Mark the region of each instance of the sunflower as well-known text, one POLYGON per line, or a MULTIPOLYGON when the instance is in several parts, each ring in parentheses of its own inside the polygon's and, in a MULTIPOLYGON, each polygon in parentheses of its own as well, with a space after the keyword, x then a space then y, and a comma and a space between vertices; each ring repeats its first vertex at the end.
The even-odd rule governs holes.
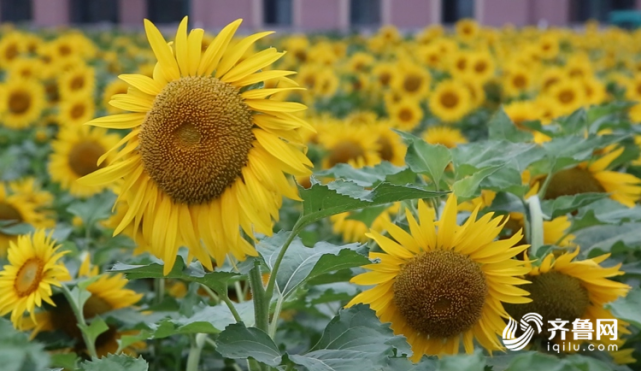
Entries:
MULTIPOLYGON (((342 235, 343 240, 348 243, 357 242, 363 243, 368 240, 367 235, 368 227, 363 221, 349 218, 354 215, 351 211, 330 216, 330 220, 332 224, 333 233, 342 235)), ((387 223, 391 223, 391 216, 395 215, 400 209, 400 203, 396 203, 383 210, 372 222, 370 229, 377 232, 383 232, 387 223)))
POLYGON ((35 204, 39 208, 48 207, 52 205, 54 195, 45 190, 42 190, 42 185, 35 177, 26 177, 24 178, 9 182, 8 186, 9 192, 20 196, 20 198, 29 203, 35 204))
POLYGON ((495 70, 495 64, 490 53, 485 51, 473 53, 470 57, 468 72, 468 76, 478 83, 483 84, 487 82, 494 76, 495 70))
POLYGON ((396 64, 390 63, 379 63, 374 66, 373 71, 372 71, 381 90, 387 89, 393 84, 394 78, 397 73, 397 68, 396 64))
POLYGON ((418 65, 410 63, 404 63, 399 66, 396 74, 391 82, 391 88, 409 98, 420 99, 426 96, 429 90, 431 78, 429 73, 425 69, 418 65))
POLYGON ((584 54, 575 54, 569 58, 565 66, 565 71, 568 78, 575 79, 582 79, 594 75, 590 61, 589 57, 584 54))
POLYGON ((460 130, 455 128, 444 126, 431 126, 424 132, 422 138, 428 143, 433 145, 440 144, 448 148, 455 148, 459 144, 463 144, 468 142, 466 138, 460 130))
POLYGON ((363 52, 357 52, 353 54, 348 62, 347 71, 354 73, 363 73, 368 72, 371 67, 374 63, 375 59, 371 54, 363 52))
POLYGON ((395 127, 408 132, 417 127, 420 123, 424 116, 423 111, 418 101, 411 99, 405 98, 388 108, 389 110, 389 116, 395 127))
POLYGON ((532 101, 517 101, 509 104, 503 107, 504 111, 514 124, 516 126, 522 129, 524 129, 523 123, 529 121, 533 121, 538 119, 539 112, 536 102, 532 101))
POLYGON ((369 126, 370 130, 378 137, 377 142, 379 146, 378 153, 382 161, 387 161, 397 166, 401 166, 405 165, 405 157, 407 148, 402 139, 397 133, 393 131, 391 125, 386 121, 373 123, 369 126))
MULTIPOLYGON (((543 199, 555 199, 561 196, 570 196, 585 193, 608 193, 610 198, 623 204, 629 207, 633 207, 635 203, 641 196, 641 180, 633 175, 614 171, 606 170, 611 163, 622 154, 624 148, 622 147, 603 156, 596 161, 579 163, 579 165, 556 172, 550 180, 543 199)), ((533 179, 532 186, 533 190, 530 192, 538 192, 539 187, 544 178, 533 179)))
POLYGON ((584 89, 585 103, 587 105, 598 105, 604 102, 607 98, 607 92, 606 87, 603 83, 593 76, 581 80, 584 89))
POLYGON ((77 95, 85 97, 92 97, 93 95, 95 84, 95 72, 93 68, 82 63, 75 66, 61 75, 58 80, 58 86, 60 93, 60 97, 67 98, 77 95))
MULTIPOLYGON (((619 270, 621 264, 606 268, 599 265, 608 258, 610 254, 602 255, 591 259, 581 260, 575 260, 581 249, 577 248, 572 252, 566 252, 557 257, 549 253, 542 261, 540 266, 533 266, 524 278, 531 282, 521 287, 530 293, 531 303, 505 306, 508 312, 514 319, 519 319, 526 313, 535 312, 541 315, 544 323, 558 319, 572 322, 576 319, 587 319, 592 322, 593 328, 597 329, 597 319, 615 319, 612 314, 604 305, 626 295, 630 289, 628 285, 608 279, 625 273, 619 270)), ((629 334, 625 322, 619 320, 619 333, 629 334)), ((536 337, 542 337, 545 342, 550 336, 549 330, 546 329, 536 337)), ((622 346, 623 341, 601 339, 601 343, 614 343, 622 346)))
POLYGON ((283 174, 309 175, 312 164, 304 153, 304 146, 296 142, 298 128, 310 125, 291 113, 305 110, 305 105, 265 99, 270 95, 287 88, 240 90, 269 79, 290 74, 286 71, 275 70, 256 72, 270 65, 284 55, 271 48, 251 55, 242 62, 237 62, 255 42, 272 32, 257 33, 237 42, 233 48, 227 48, 242 20, 236 21, 225 27, 203 54, 200 48, 203 30, 197 29, 187 35, 187 16, 179 25, 172 51, 158 29, 149 21, 145 20, 145 29, 151 46, 158 60, 153 79, 140 75, 120 75, 131 86, 127 94, 114 96, 111 105, 134 113, 103 117, 92 121, 91 125, 120 129, 133 129, 124 139, 125 146, 117 153, 118 160, 82 179, 85 185, 111 184, 123 178, 119 199, 128 203, 130 209, 114 233, 118 234, 129 225, 142 226, 143 237, 150 242, 156 255, 164 258, 164 274, 171 272, 180 246, 188 247, 191 253, 209 269, 213 269, 210 254, 221 265, 230 252, 238 260, 257 254, 253 246, 243 238, 240 228, 252 238, 255 232, 272 235, 272 219, 277 219, 283 196, 299 200, 294 183, 283 174))
POLYGON ((458 51, 452 55, 449 65, 449 71, 452 76, 459 78, 468 74, 470 69, 470 60, 471 54, 465 51, 458 51))
POLYGON ((109 114, 123 113, 123 110, 117 108, 109 104, 110 101, 114 95, 119 94, 126 94, 128 90, 129 85, 125 82, 121 80, 117 79, 107 84, 104 91, 103 96, 103 106, 109 114))
POLYGON ((103 128, 91 128, 87 126, 80 126, 76 127, 66 127, 61 130, 57 139, 51 143, 53 151, 50 156, 49 171, 52 180, 59 183, 64 190, 77 197, 88 197, 103 191, 109 185, 87 185, 77 182, 78 179, 112 163, 116 157, 115 153, 106 151, 118 145, 121 137, 115 134, 107 134, 107 130, 103 128))
POLYGON ((318 134, 318 142, 327 152, 322 162, 322 168, 327 169, 332 167, 340 163, 346 163, 356 168, 360 168, 366 166, 373 166, 381 162, 381 158, 379 155, 380 146, 377 141, 377 137, 366 125, 347 125, 341 122, 324 124, 318 134))
POLYGON ((471 108, 471 99, 469 91, 463 83, 455 80, 447 80, 438 84, 429 99, 429 107, 431 112, 440 119, 446 122, 453 122, 461 119, 468 114, 471 108))
POLYGON ((466 43, 470 43, 479 35, 480 31, 480 26, 475 20, 471 19, 462 19, 457 21, 455 25, 456 34, 460 40, 466 43))
POLYGON ((0 40, 0 67, 6 69, 10 67, 20 55, 24 53, 26 49, 25 40, 22 34, 18 32, 12 32, 2 36, 0 40))
MULTIPOLYGON (((55 223, 50 214, 41 209, 48 205, 42 203, 29 201, 32 195, 28 194, 22 194, 19 192, 7 192, 7 188, 11 190, 15 189, 17 183, 10 183, 8 188, 4 184, 0 183, 0 222, 3 222, 3 227, 8 227, 20 223, 25 223, 37 228, 41 228, 52 227, 55 223)), ((7 234, 0 231, 0 257, 4 257, 11 242, 16 241, 19 236, 7 234)))
POLYGON ((93 100, 90 96, 85 96, 81 94, 77 94, 62 101, 59 106, 58 122, 64 126, 79 126, 85 123, 95 117, 95 106, 93 100))
POLYGON ((518 96, 526 92, 531 88, 532 82, 532 76, 530 71, 524 67, 517 65, 513 64, 506 69, 506 72, 503 78, 503 87, 505 91, 508 96, 518 96))
MULTIPOLYGON (((139 301, 143 295, 125 288, 129 281, 121 274, 112 275, 106 274, 99 275, 98 267, 90 265, 90 256, 86 255, 81 264, 78 273, 78 278, 86 278, 99 277, 85 288, 91 295, 87 300, 83 308, 83 316, 88 320, 111 311, 131 307, 139 301)), ((45 311, 40 312, 35 315, 35 321, 31 318, 26 318, 20 330, 33 330, 32 337, 36 336, 41 332, 60 330, 75 341, 77 350, 84 350, 82 334, 76 325, 77 320, 66 298, 59 293, 51 298, 54 307, 47 307, 45 311)), ((96 352, 100 358, 114 352, 118 349, 118 340, 124 335, 135 335, 139 331, 122 331, 110 324, 108 330, 102 334, 96 340, 96 352)), ((143 348, 145 343, 135 343, 124 352, 133 355, 135 348, 143 348)))
POLYGON ((631 79, 625 81, 627 82, 623 85, 627 88, 626 89, 625 97, 629 100, 637 101, 641 100, 641 74, 637 74, 631 79))
POLYGON ((41 63, 39 59, 33 58, 28 58, 22 57, 17 59, 12 64, 9 70, 9 78, 17 77, 27 79, 33 78, 38 79, 41 75, 41 63))
POLYGON ((585 91, 580 81, 574 80, 566 79, 554 85, 549 89, 548 94, 552 99, 556 107, 555 110, 560 115, 566 115, 571 113, 581 107, 585 102, 585 91))
POLYGON ((14 129, 22 129, 27 127, 40 117, 45 103, 45 94, 43 86, 38 82, 32 79, 15 78, 7 81, 0 89, 0 112, 2 123, 6 127, 14 129))
POLYGON ((431 44, 427 45, 422 45, 418 47, 417 51, 417 55, 420 61, 428 67, 436 70, 441 69, 444 62, 442 52, 437 44, 431 44))
POLYGON ((504 349, 497 337, 505 326, 503 319, 509 316, 503 307, 503 303, 528 303, 527 292, 516 287, 527 282, 517 277, 527 273, 528 268, 512 257, 527 249, 528 245, 514 246, 523 237, 520 232, 509 240, 495 241, 501 230, 501 217, 493 218, 493 213, 489 213, 477 220, 478 209, 474 211, 463 225, 457 225, 457 198, 452 194, 448 198, 440 221, 434 223, 435 213, 421 199, 418 204, 419 224, 411 213, 405 210, 410 233, 388 221, 384 226, 393 240, 372 230, 369 235, 385 253, 370 252, 370 258, 379 261, 364 267, 373 271, 354 277, 352 283, 376 286, 359 294, 346 306, 362 303, 369 304, 382 322, 391 322, 391 327, 395 334, 404 335, 412 347, 413 355, 411 359, 416 363, 425 354, 431 355, 458 354, 461 337, 466 354, 474 351, 474 338, 488 351, 504 349))
POLYGON ((11 242, 11 246, 8 250, 8 257, 9 265, 4 265, 4 270, 0 272, 0 316, 4 316, 11 311, 11 320, 16 328, 21 328, 24 312, 28 312, 31 318, 35 323, 35 306, 42 307, 42 301, 55 305, 51 299, 52 293, 51 286, 61 286, 60 281, 68 279, 69 274, 64 264, 58 262, 67 251, 58 252, 60 245, 56 246, 56 242, 42 230, 38 230, 32 234, 20 236, 16 243, 11 242))
POLYGON ((537 45, 540 57, 546 60, 550 60, 555 58, 559 53, 559 41, 557 36, 553 34, 549 33, 545 34, 538 40, 537 45))
POLYGON ((563 69, 559 67, 549 67, 542 71, 540 78, 539 77, 541 91, 546 92, 553 86, 559 82, 565 79, 565 75, 563 69))

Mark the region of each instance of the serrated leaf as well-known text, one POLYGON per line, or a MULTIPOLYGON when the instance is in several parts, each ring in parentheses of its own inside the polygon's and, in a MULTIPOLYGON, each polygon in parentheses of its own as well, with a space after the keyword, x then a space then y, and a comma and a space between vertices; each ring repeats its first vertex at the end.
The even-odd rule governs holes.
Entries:
POLYGON ((457 177, 473 174, 478 169, 493 166, 504 166, 516 169, 520 174, 524 170, 531 164, 542 159, 545 155, 545 151, 538 145, 534 143, 514 143, 506 141, 500 141, 488 140, 459 145, 451 150, 453 162, 457 173, 457 177), (468 171, 462 173, 459 168, 467 166, 468 171))
POLYGON ((561 196, 551 200, 543 200, 541 203, 541 209, 543 213, 552 219, 568 213, 573 212, 580 208, 608 197, 608 194, 604 193, 583 193, 570 196, 561 196))
POLYGON ((132 265, 121 263, 117 263, 111 268, 110 272, 124 273, 130 279, 157 278, 174 278, 203 284, 217 291, 226 290, 227 282, 239 275, 231 272, 207 272, 199 262, 194 262, 186 267, 183 259, 180 255, 176 260, 175 264, 171 272, 165 277, 163 273, 164 263, 158 259, 152 258, 153 263, 141 265, 132 265))
POLYGON ((352 182, 338 180, 325 185, 315 184, 308 189, 300 189, 300 193, 303 200, 303 213, 298 223, 303 226, 332 215, 378 205, 411 199, 438 197, 447 194, 443 192, 433 192, 417 186, 408 185, 403 186, 386 183, 381 183, 370 191, 352 182))
POLYGON ((135 358, 122 354, 117 355, 109 354, 108 356, 98 359, 83 362, 80 366, 80 371, 112 371, 116 370, 139 371, 148 371, 148 363, 141 357, 135 358))
POLYGON ((241 324, 231 324, 217 337, 217 351, 224 357, 234 359, 245 359, 250 357, 260 362, 274 367, 280 365, 282 358, 281 353, 277 346, 267 333, 257 328, 252 327, 248 328, 241 324))
POLYGON ((603 223, 612 224, 617 224, 622 222, 641 221, 641 207, 637 205, 631 208, 623 205, 618 202, 608 198, 604 198, 594 202, 581 208, 576 218, 582 218, 591 213, 595 219, 603 223))
POLYGON ((606 304, 606 308, 611 310, 612 314, 617 318, 628 322, 641 330, 641 311, 638 310, 641 308, 641 289, 637 288, 629 292, 626 297, 620 298, 613 302, 606 304))
POLYGON ((439 185, 443 176, 445 170, 453 158, 448 148, 440 144, 432 145, 419 138, 416 138, 408 147, 405 160, 410 169, 415 172, 427 175, 436 185, 439 185))
POLYGON ((389 365, 389 358, 404 354, 411 355, 411 350, 404 337, 394 336, 388 325, 380 322, 371 309, 364 305, 358 305, 351 308, 343 310, 328 324, 319 341, 309 352, 301 355, 288 355, 291 361, 307 370, 314 371, 343 371, 383 369, 389 365))
POLYGON ((111 210, 117 197, 112 192, 105 192, 83 201, 78 201, 70 205, 66 210, 70 213, 81 218, 85 226, 92 226, 98 221, 108 218, 111 214, 111 210))
MULTIPOLYGON (((288 296, 307 280, 329 272, 360 266, 371 263, 368 258, 360 253, 365 253, 363 246, 357 243, 340 246, 333 245, 326 242, 319 242, 312 248, 305 247, 298 237, 291 244, 281 263, 276 279, 276 287, 283 296, 288 296)), ((265 238, 259 242, 257 249, 271 271, 289 233, 287 232, 280 232, 270 238, 265 238)))
POLYGON ((599 249, 606 252, 611 250, 613 246, 619 242, 630 248, 636 248, 641 247, 641 223, 625 223, 621 225, 599 225, 586 228, 576 232, 574 242, 582 248, 582 252, 588 252, 594 249, 599 249))
POLYGON ((502 166, 488 166, 480 169, 472 175, 459 180, 455 182, 452 186, 452 190, 458 197, 463 198, 470 198, 474 196, 479 188, 480 184, 484 179, 498 171, 502 166))
POLYGON ((490 140, 506 140, 512 142, 531 142, 534 136, 530 133, 519 129, 507 115, 502 106, 492 116, 488 123, 489 137, 490 140))
POLYGON ((588 117, 584 108, 580 108, 568 116, 562 118, 557 121, 565 134, 582 134, 588 131, 588 117))
POLYGON ((8 320, 0 317, 0 363, 2 371, 12 371, 45 370, 49 365, 50 361, 50 357, 41 344, 29 341, 27 334, 18 332, 8 320))
POLYGON ((369 187, 384 181, 389 177, 400 173, 406 169, 406 167, 398 167, 388 162, 384 162, 372 167, 365 167, 357 169, 347 164, 338 164, 330 169, 317 172, 313 175, 317 178, 326 176, 349 181, 364 187, 369 187))

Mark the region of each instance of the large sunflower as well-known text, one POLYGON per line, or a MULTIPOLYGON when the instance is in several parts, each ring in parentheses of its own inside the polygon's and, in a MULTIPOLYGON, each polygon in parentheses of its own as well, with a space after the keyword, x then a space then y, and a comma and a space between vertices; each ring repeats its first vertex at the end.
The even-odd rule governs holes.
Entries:
POLYGON ((106 153, 108 150, 118 145, 121 137, 116 134, 107 134, 107 130, 102 128, 93 128, 85 126, 63 128, 60 132, 57 139, 51 143, 53 151, 50 156, 49 171, 52 180, 60 183, 62 189, 68 190, 70 194, 79 197, 87 197, 100 192, 105 189, 108 185, 87 185, 77 182, 78 179, 97 170, 109 165, 115 157, 115 152, 106 153))
MULTIPOLYGON (((570 196, 583 193, 610 193, 610 198, 632 208, 641 196, 641 180, 633 175, 616 171, 606 170, 611 163, 622 154, 624 148, 622 147, 607 154, 595 161, 581 163, 577 166, 565 169, 555 173, 549 183, 544 196, 545 199, 555 199, 561 196, 570 196)), ((538 192, 540 184, 544 179, 539 178, 532 181, 532 192, 538 192)))
MULTIPOLYGON (((525 279, 532 282, 521 287, 530 293, 531 303, 505 306, 509 313, 514 319, 520 319, 525 313, 536 312, 542 316, 544 323, 557 319, 572 321, 576 319, 587 319, 591 321, 596 331, 597 325, 597 319, 613 319, 614 317, 604 305, 626 295, 630 289, 628 285, 610 280, 609 278, 625 274, 619 270, 621 264, 605 268, 599 265, 608 258, 610 254, 602 255, 591 259, 581 260, 575 260, 580 251, 578 247, 572 252, 567 252, 557 257, 549 253, 542 261, 540 266, 532 266, 525 279)), ((601 339, 601 343, 622 345, 623 341, 619 339, 615 340, 601 339)), ((623 321, 619 321, 619 333, 629 334, 623 321)), ((547 329, 538 336, 544 337, 544 342, 551 337, 547 329)), ((558 336, 554 341, 559 342, 558 336)))
POLYGON ((51 286, 60 286, 60 281, 69 278, 69 274, 64 264, 57 262, 66 252, 57 252, 60 245, 56 246, 56 242, 42 230, 38 230, 31 235, 24 235, 19 237, 17 243, 12 242, 8 252, 9 265, 4 265, 4 270, 0 272, 0 316, 4 316, 11 311, 11 320, 16 328, 20 328, 24 313, 28 312, 35 323, 35 306, 42 307, 42 301, 55 305, 51 299, 52 293, 51 286))
POLYGON ((7 81, 0 89, 0 115, 2 124, 9 128, 18 129, 22 129, 27 127, 39 118, 45 103, 45 92, 43 86, 38 82, 33 79, 14 78, 7 81))
POLYGON ((272 219, 277 219, 283 196, 299 199, 294 183, 283 174, 308 175, 312 164, 304 154, 302 144, 296 143, 297 129, 309 125, 291 113, 306 109, 302 104, 269 100, 268 96, 288 88, 250 89, 255 85, 269 79, 290 74, 286 71, 273 70, 258 72, 284 55, 271 47, 239 61, 254 43, 272 32, 263 32, 246 37, 228 49, 229 43, 242 20, 237 20, 224 28, 203 54, 201 48, 203 29, 196 29, 187 34, 187 16, 179 25, 173 45, 169 46, 157 28, 149 21, 145 20, 145 28, 149 42, 158 60, 153 78, 140 75, 121 75, 120 78, 131 85, 127 94, 114 96, 111 105, 134 113, 104 117, 91 121, 90 125, 120 129, 133 129, 126 138, 124 147, 118 152, 117 161, 82 179, 83 184, 101 185, 124 180, 119 199, 127 202, 130 209, 114 233, 119 233, 130 224, 142 225, 143 237, 151 243, 154 253, 165 260, 164 273, 168 274, 173 267, 179 246, 184 246, 209 269, 213 269, 210 254, 221 265, 229 252, 238 260, 256 254, 254 247, 244 239, 239 227, 250 237, 255 232, 272 235, 272 219))
POLYGON ((418 223, 412 214, 406 210, 410 233, 390 222, 384 227, 394 240, 372 231, 369 236, 374 239, 385 253, 370 253, 370 258, 380 261, 364 267, 373 271, 354 277, 352 283, 376 286, 357 295, 347 306, 366 302, 375 311, 382 322, 390 322, 394 333, 404 335, 413 348, 412 361, 418 361, 425 354, 431 355, 452 354, 458 353, 461 337, 466 353, 474 351, 474 338, 484 347, 490 351, 503 348, 497 337, 505 326, 503 319, 509 316, 503 307, 503 303, 526 303, 531 301, 523 296, 528 292, 515 287, 528 282, 516 277, 529 272, 524 263, 511 258, 527 249, 527 245, 513 247, 523 237, 520 232, 507 240, 495 241, 501 230, 501 217, 493 218, 493 213, 489 213, 477 220, 478 207, 463 225, 457 225, 457 198, 452 194, 447 201, 440 221, 434 222, 435 212, 420 200, 418 206, 418 223))

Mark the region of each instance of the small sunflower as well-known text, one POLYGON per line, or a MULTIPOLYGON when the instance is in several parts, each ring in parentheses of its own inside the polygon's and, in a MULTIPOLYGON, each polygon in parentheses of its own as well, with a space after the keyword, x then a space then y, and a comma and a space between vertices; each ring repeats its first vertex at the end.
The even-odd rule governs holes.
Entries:
MULTIPOLYGON (((87 300, 83 308, 83 316, 88 320, 111 311, 131 307, 139 301, 143 295, 125 288, 129 281, 121 274, 100 274, 97 266, 90 266, 90 256, 86 255, 81 264, 78 273, 78 278, 89 278, 98 276, 99 278, 85 288, 91 295, 87 300)), ((62 294, 52 296, 51 300, 55 307, 49 307, 35 315, 35 321, 31 318, 26 318, 20 330, 33 330, 31 337, 37 336, 41 332, 60 330, 76 342, 76 350, 81 351, 84 346, 81 332, 76 325, 77 320, 66 298, 62 294)), ((99 357, 103 357, 110 353, 114 353, 118 348, 118 339, 125 335, 135 335, 139 331, 122 331, 110 324, 108 330, 96 339, 96 350, 99 357)), ((126 354, 134 354, 134 348, 144 347, 144 343, 137 343, 125 350, 126 354)))
MULTIPOLYGON (((641 196, 641 180, 633 175, 609 170, 606 170, 611 163, 622 154, 624 148, 622 147, 603 156, 596 161, 588 162, 584 162, 576 166, 559 171, 555 173, 549 183, 545 194, 544 199, 555 199, 561 196, 569 196, 584 193, 606 193, 610 194, 610 198, 632 208, 641 196)), ((533 182, 533 192, 538 192, 540 184, 544 179, 535 179, 533 182)))
POLYGON ((453 80, 447 80, 438 84, 429 99, 429 107, 431 112, 440 119, 446 122, 451 122, 458 121, 468 114, 471 108, 471 99, 469 91, 463 83, 453 80))
POLYGON ((92 97, 93 95, 95 84, 95 72, 93 68, 84 64, 80 64, 63 73, 58 80, 58 85, 60 94, 63 99, 78 95, 85 97, 92 97))
POLYGON ((110 114, 123 113, 124 111, 109 104, 110 101, 114 95, 119 94, 126 94, 128 90, 129 85, 125 82, 119 79, 115 79, 106 85, 103 95, 102 104, 104 108, 110 114))
MULTIPOLYGON (((331 216, 330 220, 332 224, 333 233, 342 235, 343 240, 348 243, 357 242, 365 243, 368 239, 367 235, 368 229, 367 225, 363 221, 349 218, 354 214, 350 212, 346 212, 331 216)), ((387 223, 391 223, 391 217, 399 211, 400 207, 400 203, 395 203, 381 212, 373 221, 370 227, 370 229, 379 233, 384 231, 387 223)))
POLYGON ((528 282, 518 278, 529 270, 522 262, 512 258, 526 249, 528 245, 514 246, 523 237, 520 232, 509 240, 495 241, 501 230, 501 217, 493 218, 493 213, 489 213, 477 220, 478 209, 474 211, 463 225, 457 225, 457 199, 452 194, 447 201, 440 221, 434 223, 435 213, 420 199, 418 206, 419 222, 406 210, 410 233, 388 221, 385 226, 392 239, 373 231, 368 236, 376 241, 384 253, 370 252, 370 258, 380 261, 364 267, 372 271, 353 277, 352 283, 376 286, 357 295, 347 306, 362 303, 370 305, 382 322, 391 322, 391 327, 395 334, 404 335, 412 347, 414 363, 419 361, 424 354, 431 355, 458 354, 461 339, 466 353, 474 352, 474 338, 482 346, 490 351, 504 349, 497 337, 505 326, 503 319, 508 317, 502 303, 515 304, 529 302, 526 291, 515 287, 528 282))
POLYGON ((4 316, 11 311, 11 320, 15 328, 21 328, 24 313, 28 311, 31 318, 35 323, 35 306, 42 307, 42 301, 55 305, 51 299, 52 293, 51 286, 61 286, 60 281, 70 278, 66 266, 58 261, 67 251, 59 252, 60 245, 56 245, 56 241, 45 234, 44 230, 38 230, 32 234, 20 236, 16 243, 11 242, 11 246, 8 251, 8 257, 9 265, 4 265, 4 270, 0 272, 0 316, 4 316))
POLYGON ((119 144, 120 138, 117 134, 107 134, 107 130, 100 128, 91 128, 87 126, 79 126, 77 127, 66 127, 61 130, 56 141, 51 142, 53 151, 50 156, 49 171, 52 181, 60 183, 63 190, 68 190, 70 194, 79 197, 87 197, 103 191, 109 185, 90 185, 80 184, 77 180, 100 169, 110 165, 117 158, 115 152, 107 152, 119 144))
POLYGON ((387 161, 397 166, 401 166, 405 165, 405 157, 407 148, 402 139, 397 133, 393 131, 391 125, 387 122, 379 122, 371 124, 370 129, 377 137, 377 142, 379 146, 378 152, 382 161, 387 161))
MULTIPOLYGON (((581 249, 577 248, 572 252, 566 252, 557 257, 553 254, 548 254, 542 261, 540 266, 533 266, 524 278, 531 283, 520 286, 530 294, 531 302, 523 304, 505 306, 508 312, 514 319, 519 319, 526 313, 535 312, 541 315, 544 323, 558 319, 572 321, 576 319, 588 319, 596 330, 597 324, 597 319, 615 319, 612 314, 604 305, 626 295, 630 289, 628 285, 610 280, 609 278, 625 274, 619 270, 621 264, 606 268, 599 265, 608 258, 610 254, 602 255, 591 259, 581 260, 575 260, 581 249)), ((625 322, 619 321, 619 333, 629 334, 625 322)), ((611 340, 601 339, 602 343, 615 343, 619 345, 624 344, 622 340, 611 340)), ((546 328, 539 336, 545 341, 551 336, 546 328)))
POLYGON ((394 126, 402 130, 410 132, 419 125, 424 116, 423 111, 418 101, 405 98, 397 103, 389 107, 389 115, 394 126))
POLYGON ((533 79, 530 71, 524 67, 517 65, 510 65, 507 69, 505 74, 503 78, 503 87, 505 91, 508 96, 518 96, 526 92, 532 87, 533 79))
POLYGON ((59 106, 58 123, 64 126, 79 126, 94 118, 95 116, 95 106, 91 98, 79 94, 68 98, 62 101, 59 106))
POLYGON ((39 59, 33 58, 28 58, 22 57, 17 59, 12 65, 8 72, 10 79, 15 77, 19 78, 28 79, 39 79, 41 75, 41 63, 39 59))
MULTIPOLYGON (((30 201, 31 195, 13 191, 16 183, 12 183, 7 187, 0 182, 0 220, 6 228, 16 224, 21 223, 29 224, 36 228, 41 228, 52 227, 55 223, 50 214, 41 209, 48 205, 42 203, 30 201), (12 193, 7 192, 7 188, 12 189, 12 193)), ((0 231, 0 257, 6 256, 7 249, 10 247, 10 243, 17 241, 18 236, 14 235, 5 234, 0 231)))
POLYGON ((26 47, 25 40, 22 34, 18 32, 10 32, 10 33, 3 35, 0 41, 0 67, 6 69, 10 67, 19 57, 22 54, 26 51, 26 47))
POLYGON ((556 107, 555 110, 561 115, 566 115, 571 113, 581 107, 585 102, 585 91, 580 81, 576 80, 565 79, 552 86, 548 91, 547 95, 551 97, 556 107))
POLYGON ((430 126, 424 133, 422 137, 427 143, 435 145, 436 144, 440 144, 448 148, 455 148, 459 144, 463 144, 468 142, 462 132, 458 129, 450 127, 442 126, 430 126))
POLYGON ((54 196, 49 192, 42 189, 42 185, 35 177, 26 177, 24 178, 9 182, 8 187, 10 193, 18 195, 27 202, 34 204, 39 208, 48 207, 52 204, 54 196))
POLYGON ((45 104, 45 92, 43 86, 38 82, 33 79, 28 79, 16 78, 7 81, 0 88, 0 116, 3 125, 9 128, 16 129, 22 129, 27 127, 40 118, 45 104))
POLYGON ((561 81, 563 81, 565 78, 564 70, 559 67, 549 67, 542 71, 540 76, 539 81, 540 88, 542 92, 547 92, 553 86, 561 81))
POLYGON ((283 196, 299 200, 295 184, 284 174, 309 175, 312 164, 305 155, 303 144, 297 144, 298 128, 310 126, 292 113, 306 109, 303 104, 266 99, 286 88, 240 90, 280 76, 287 76, 291 72, 275 70, 262 71, 284 55, 271 48, 246 56, 254 42, 272 33, 263 32, 249 36, 229 46, 241 20, 234 21, 222 30, 203 54, 201 48, 203 29, 196 29, 188 33, 186 16, 178 27, 174 43, 170 47, 158 29, 149 21, 145 19, 145 30, 152 49, 158 60, 152 79, 142 75, 120 75, 121 79, 131 85, 127 94, 114 96, 110 104, 133 113, 105 117, 90 121, 91 125, 119 129, 133 129, 126 138, 117 160, 80 180, 87 185, 111 184, 123 180, 119 201, 125 201, 131 207, 114 233, 118 234, 130 224, 142 225, 143 237, 150 242, 155 254, 163 258, 165 275, 172 270, 179 246, 185 246, 207 269, 213 269, 211 256, 221 265, 229 253, 239 260, 257 253, 240 231, 251 237, 256 233, 272 235, 272 220, 277 218, 283 196))
POLYGON ((391 88, 409 98, 420 99, 426 96, 430 87, 431 77, 428 71, 418 65, 411 63, 401 63, 394 77, 391 82, 391 88))
POLYGON ((456 34, 461 41, 468 43, 472 42, 479 34, 481 30, 479 24, 475 20, 471 19, 462 19, 457 21, 455 25, 456 34))
POLYGON ((473 79, 473 81, 483 84, 489 81, 494 76, 495 72, 495 64, 490 53, 488 52, 478 52, 471 55, 469 63, 468 76, 473 79))
POLYGON ((539 119, 539 112, 538 107, 536 102, 532 101, 515 101, 503 107, 504 111, 514 124, 516 126, 524 130, 523 122, 532 121, 539 119))
POLYGON ((378 84, 382 90, 389 88, 393 84, 394 78, 397 73, 397 68, 396 64, 390 63, 377 63, 374 67, 372 72, 376 78, 378 84))
POLYGON ((318 142, 327 152, 322 163, 322 168, 327 169, 332 167, 340 163, 345 163, 357 168, 368 166, 373 166, 381 162, 379 151, 380 146, 377 141, 377 137, 366 125, 346 125, 343 123, 333 123, 323 125, 321 130, 318 135, 318 142))

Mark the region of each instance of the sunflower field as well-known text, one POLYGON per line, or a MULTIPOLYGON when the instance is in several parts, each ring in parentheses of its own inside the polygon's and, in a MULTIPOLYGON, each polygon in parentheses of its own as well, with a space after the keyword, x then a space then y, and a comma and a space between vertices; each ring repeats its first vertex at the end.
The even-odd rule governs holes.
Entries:
POLYGON ((132 371, 295 370, 326 371, 641 370, 641 39, 641 33, 587 23, 579 29, 487 28, 465 19, 449 29, 434 25, 409 35, 387 25, 369 35, 242 33, 239 19, 216 33, 189 28, 187 16, 176 29, 161 29, 145 19, 143 32, 66 29, 36 31, 3 25, 0 33, 0 371, 132 371))

